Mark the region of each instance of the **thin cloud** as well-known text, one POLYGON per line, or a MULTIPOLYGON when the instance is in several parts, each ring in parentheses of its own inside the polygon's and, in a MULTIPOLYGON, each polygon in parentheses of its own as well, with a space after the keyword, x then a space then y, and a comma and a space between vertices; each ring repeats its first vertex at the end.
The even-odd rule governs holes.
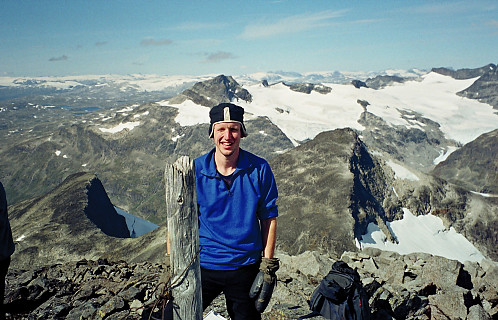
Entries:
POLYGON ((419 14, 428 14, 447 15, 451 14, 464 13, 477 10, 482 10, 477 7, 470 1, 453 1, 449 2, 438 2, 429 3, 418 6, 407 7, 407 11, 410 13, 419 14))
POLYGON ((225 27, 226 23, 217 22, 215 23, 211 23, 191 22, 184 22, 175 27, 171 28, 172 30, 187 31, 199 30, 214 29, 220 29, 225 27))
POLYGON ((146 38, 148 39, 144 39, 139 43, 143 46, 160 46, 169 45, 173 42, 171 40, 167 39, 161 39, 157 40, 150 38, 146 38))
POLYGON ((498 35, 498 20, 490 20, 486 23, 491 29, 491 31, 493 35, 498 35))
POLYGON ((310 13, 291 16, 284 18, 272 23, 259 23, 246 26, 240 37, 246 39, 266 38, 286 34, 291 34, 317 28, 325 27, 331 25, 331 20, 337 18, 341 17, 350 10, 344 10, 334 11, 328 10, 316 13, 310 13))
POLYGON ((498 20, 491 20, 487 22, 488 25, 494 28, 498 28, 498 20))
POLYGON ((96 41, 95 46, 97 46, 97 47, 106 45, 108 42, 106 41, 100 41, 102 42, 97 42, 96 41))
POLYGON ((50 62, 63 61, 65 61, 69 59, 68 56, 64 55, 63 55, 59 57, 53 57, 49 59, 50 62))
POLYGON ((235 59, 237 57, 232 54, 232 53, 221 51, 219 51, 215 53, 206 53, 206 59, 202 62, 207 63, 216 63, 225 60, 231 59, 235 59))
POLYGON ((381 22, 386 20, 384 19, 363 19, 361 20, 356 20, 351 22, 351 24, 369 24, 381 22))

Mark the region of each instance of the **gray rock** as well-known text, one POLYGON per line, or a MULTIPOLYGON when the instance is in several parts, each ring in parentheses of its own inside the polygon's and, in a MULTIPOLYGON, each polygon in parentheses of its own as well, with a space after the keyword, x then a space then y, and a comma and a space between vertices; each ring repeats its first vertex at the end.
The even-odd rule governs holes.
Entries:
POLYGON ((484 309, 481 305, 476 304, 476 305, 471 306, 469 309, 469 311, 466 319, 469 320, 491 320, 491 318, 490 316, 484 309))
POLYGON ((249 102, 252 100, 252 96, 247 90, 243 88, 230 76, 219 75, 213 79, 206 81, 196 83, 192 88, 184 91, 179 95, 169 100, 171 104, 178 104, 183 102, 188 99, 191 100, 195 103, 210 108, 220 103, 236 101, 240 99, 249 102))
POLYGON ((460 69, 456 70, 451 69, 442 67, 440 68, 432 68, 431 72, 435 72, 444 75, 453 77, 455 79, 469 79, 479 77, 487 73, 491 70, 495 70, 497 65, 492 64, 488 64, 488 65, 478 68, 471 69, 467 68, 460 69))
POLYGON ((439 293, 429 296, 429 303, 431 307, 431 311, 434 307, 439 312, 444 315, 450 319, 467 319, 467 306, 466 308, 468 298, 466 293, 460 291, 439 293))
POLYGON ((332 90, 331 88, 321 84, 301 83, 296 83, 298 84, 293 84, 289 86, 290 89, 294 91, 309 94, 313 91, 319 92, 319 93, 323 94, 327 94, 331 92, 332 90))
MULTIPOLYGON (((369 299, 373 319, 491 319, 498 315, 496 295, 497 280, 496 273, 497 263, 485 260, 481 263, 462 264, 456 261, 430 255, 417 253, 405 255, 374 249, 366 249, 361 252, 345 252, 341 259, 358 270, 369 299), (469 289, 461 286, 470 284, 469 289)), ((103 319, 143 319, 152 313, 158 315, 160 310, 152 311, 153 306, 159 302, 158 283, 167 278, 168 266, 145 262, 141 263, 110 262, 106 260, 94 261, 84 261, 48 266, 30 271, 11 269, 7 277, 6 306, 15 319, 103 319)), ((281 267, 277 273, 278 281, 271 301, 263 315, 263 319, 295 319, 309 313, 308 299, 323 277, 328 273, 334 260, 317 252, 305 252, 294 257, 278 250, 276 255, 281 259, 281 267)), ((220 295, 206 311, 214 310, 228 319, 224 297, 220 295)))
POLYGON ((445 258, 438 256, 432 256, 426 263, 423 267, 420 275, 421 279, 427 283, 432 283, 436 285, 439 290, 446 290, 450 288, 454 288, 458 284, 458 280, 462 271, 462 264, 455 260, 449 260, 445 258))
POLYGON ((377 90, 393 84, 396 83, 402 83, 406 80, 404 78, 397 76, 380 75, 373 78, 370 78, 365 81, 367 87, 370 88, 375 89, 377 90))

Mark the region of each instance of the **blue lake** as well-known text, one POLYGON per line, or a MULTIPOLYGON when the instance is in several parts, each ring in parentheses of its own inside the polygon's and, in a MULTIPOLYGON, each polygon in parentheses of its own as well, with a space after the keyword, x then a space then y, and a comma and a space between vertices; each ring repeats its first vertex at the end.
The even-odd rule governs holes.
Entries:
POLYGON ((139 217, 133 215, 115 206, 117 213, 125 217, 125 218, 131 238, 135 238, 152 231, 160 226, 151 222, 139 217))

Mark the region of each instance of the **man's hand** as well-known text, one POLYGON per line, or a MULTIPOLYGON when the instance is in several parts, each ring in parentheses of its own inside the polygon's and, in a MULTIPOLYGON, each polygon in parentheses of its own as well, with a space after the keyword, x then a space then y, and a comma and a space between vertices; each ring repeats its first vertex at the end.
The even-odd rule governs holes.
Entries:
POLYGON ((257 275, 251 287, 249 294, 250 298, 256 298, 255 305, 258 312, 262 313, 266 308, 271 298, 276 282, 277 278, 275 274, 279 267, 279 258, 264 258, 263 256, 260 266, 260 271, 257 275))

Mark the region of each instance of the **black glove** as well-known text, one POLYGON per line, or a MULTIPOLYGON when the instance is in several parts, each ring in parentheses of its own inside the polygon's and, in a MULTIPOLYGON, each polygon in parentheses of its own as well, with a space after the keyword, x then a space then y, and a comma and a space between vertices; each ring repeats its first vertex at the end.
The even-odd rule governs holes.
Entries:
POLYGON ((271 298, 276 282, 277 278, 275 273, 279 268, 279 258, 262 258, 260 266, 260 271, 257 275, 251 287, 249 294, 250 298, 256 298, 255 305, 258 312, 262 313, 266 308, 271 298))

